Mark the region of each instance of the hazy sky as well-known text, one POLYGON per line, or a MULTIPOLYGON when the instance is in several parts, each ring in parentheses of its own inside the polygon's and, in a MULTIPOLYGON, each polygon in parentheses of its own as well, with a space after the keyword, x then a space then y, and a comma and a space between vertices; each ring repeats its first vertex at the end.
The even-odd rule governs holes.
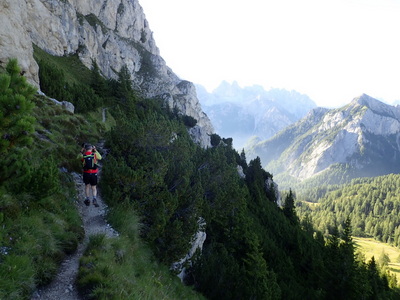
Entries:
POLYGON ((210 92, 223 80, 230 82, 236 80, 241 87, 256 84, 262 85, 265 89, 274 88, 284 88, 306 94, 320 106, 336 107, 348 103, 355 97, 363 93, 389 103, 400 100, 400 0, 235 0, 138 0, 143 8, 161 54, 167 64, 180 78, 204 85, 210 92))

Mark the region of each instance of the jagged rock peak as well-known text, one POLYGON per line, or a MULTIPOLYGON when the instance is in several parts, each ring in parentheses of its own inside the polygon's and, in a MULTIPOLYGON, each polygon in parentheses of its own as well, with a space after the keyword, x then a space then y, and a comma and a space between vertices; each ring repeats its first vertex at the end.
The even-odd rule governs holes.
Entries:
POLYGON ((353 104, 355 102, 359 104, 368 106, 370 103, 375 102, 380 102, 380 101, 364 93, 359 96, 354 98, 352 101, 353 104))
POLYGON ((398 106, 392 106, 384 103, 366 94, 362 94, 361 96, 354 98, 352 102, 351 101, 351 105, 359 105, 367 107, 369 109, 376 114, 396 119, 400 119, 400 107, 398 106))
POLYGON ((315 108, 310 110, 309 113, 303 118, 305 119, 313 117, 319 117, 319 118, 323 116, 326 112, 330 110, 331 109, 321 107, 317 107, 315 108))
POLYGON ((142 8, 137 0, 6 0, 0 0, 0 64, 4 66, 10 58, 17 58, 28 80, 39 87, 38 66, 33 57, 33 43, 52 55, 59 56, 77 54, 82 63, 90 69, 93 61, 97 63, 102 74, 108 78, 117 78, 117 73, 125 65, 130 73, 133 87, 141 93, 146 98, 158 97, 167 98, 171 108, 175 107, 198 120, 198 124, 201 128, 197 132, 201 134, 197 139, 207 143, 208 134, 213 134, 213 128, 209 119, 201 109, 193 84, 181 80, 166 64, 159 52, 142 8))
POLYGON ((388 106, 387 105, 376 99, 366 94, 363 94, 359 96, 354 98, 351 102, 350 105, 355 106, 353 105, 358 105, 365 106, 372 109, 375 108, 384 106, 388 106))
POLYGON ((340 165, 350 168, 353 173, 363 176, 371 174, 375 175, 393 172, 398 172, 397 162, 400 155, 400 107, 394 107, 364 94, 355 98, 349 104, 337 109, 323 109, 317 108, 310 112, 308 116, 283 131, 273 139, 256 144, 253 148, 253 152, 261 158, 263 163, 267 164, 267 169, 278 175, 284 173, 301 180, 306 179, 340 165))

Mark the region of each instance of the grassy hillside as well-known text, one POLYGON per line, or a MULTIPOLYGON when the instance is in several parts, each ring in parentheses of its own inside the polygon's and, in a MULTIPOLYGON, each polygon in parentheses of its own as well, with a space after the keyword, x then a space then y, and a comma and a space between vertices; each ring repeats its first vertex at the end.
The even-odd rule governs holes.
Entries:
POLYGON ((107 238, 101 235, 93 236, 80 263, 78 283, 81 294, 87 299, 201 299, 200 293, 209 299, 371 299, 375 298, 390 299, 399 295, 397 289, 373 262, 366 264, 355 257, 350 224, 326 237, 313 231, 310 221, 300 221, 295 212, 293 194, 287 194, 283 208, 277 205, 275 186, 270 184, 273 176, 264 170, 258 158, 246 163, 245 154, 239 155, 232 147, 230 139, 214 139, 213 147, 204 149, 193 143, 187 131, 197 122, 165 107, 162 101, 140 98, 132 88, 126 67, 119 71, 117 80, 104 80, 95 65, 86 75, 88 81, 78 80, 83 73, 71 76, 70 61, 73 57, 54 58, 37 50, 35 57, 40 60, 41 90, 53 98, 72 101, 77 109, 75 114, 69 113, 46 98, 35 96, 16 70, 0 77, 0 112, 6 117, 0 120, 1 139, 0 150, 5 160, 0 161, 0 237, 2 245, 0 256, 1 298, 25 299, 36 285, 48 283, 65 254, 74 251, 83 234, 74 204, 76 196, 72 187, 69 172, 80 168, 75 156, 82 142, 95 143, 103 138, 109 152, 103 166, 101 183, 102 195, 109 207, 108 220, 121 235, 116 238, 107 238), (190 288, 181 284, 169 267, 185 255, 200 227, 205 230, 207 237, 202 250, 183 266, 187 271, 185 282, 190 288), (102 122, 103 108, 107 108, 106 124, 102 122), (238 176, 238 165, 244 170, 245 178, 238 176))
POLYGON ((90 238, 89 244, 80 262, 80 267, 78 277, 78 287, 81 293, 91 299, 189 299, 205 299, 202 295, 196 292, 190 287, 183 285, 179 278, 172 273, 167 266, 159 263, 148 246, 143 241, 140 237, 140 219, 135 217, 135 213, 125 206, 121 206, 118 210, 113 210, 109 216, 110 221, 118 226, 120 233, 119 238, 108 238, 103 235, 95 235, 90 238))
POLYGON ((65 76, 65 81, 69 84, 77 83, 82 83, 88 85, 90 84, 91 75, 91 71, 82 64, 77 55, 63 56, 54 56, 50 55, 35 45, 33 45, 34 49, 34 57, 37 62, 43 61, 47 62, 51 64, 59 70, 63 72, 65 76))
MULTIPOLYGON (((66 255, 75 251, 84 234, 80 218, 74 203, 78 200, 70 171, 81 171, 80 162, 76 160, 82 142, 96 143, 104 138, 104 134, 115 124, 115 120, 107 113, 106 123, 102 123, 102 107, 85 114, 72 114, 59 105, 43 96, 31 94, 28 99, 18 100, 13 98, 9 101, 20 101, 20 105, 31 102, 33 108, 25 114, 31 117, 32 125, 29 142, 13 141, 12 133, 17 132, 9 124, 15 123, 11 117, 9 123, 5 123, 9 114, 4 108, 7 100, 4 85, 0 84, 0 107, 3 118, 0 117, 0 134, 10 134, 10 143, 0 148, 2 157, 14 157, 15 160, 1 160, 0 195, 0 299, 29 299, 31 294, 36 287, 50 282, 55 275, 59 265, 66 255), (5 170, 9 176, 5 178, 5 170)), ((151 298, 168 299, 198 299, 202 298, 180 283, 180 280, 165 267, 157 263, 151 252, 134 231, 135 243, 129 243, 124 235, 119 238, 109 240, 103 237, 94 237, 82 261, 82 266, 87 266, 87 262, 95 257, 97 262, 106 259, 105 263, 109 271, 113 273, 113 267, 109 260, 107 249, 119 249, 123 263, 120 273, 126 280, 107 281, 107 286, 111 285, 121 293, 120 285, 127 286, 128 275, 135 273, 129 280, 136 282, 134 288, 136 295, 147 295, 151 298), (136 267, 127 272, 129 265, 125 262, 132 262, 136 267), (93 248, 102 250, 94 253, 93 248)), ((72 66, 70 57, 62 58, 55 58, 41 52, 40 57, 49 61, 57 61, 57 65, 70 75, 68 68, 72 66)), ((79 63, 73 70, 81 70, 68 77, 80 80, 90 74, 90 70, 85 69, 79 63)), ((82 291, 88 295, 93 292, 87 286, 93 286, 93 281, 88 281, 83 274, 81 280, 82 291)), ((138 227, 138 219, 129 226, 138 227)), ((0 83, 4 82, 2 75, 0 73, 0 83)))
POLYGON ((373 256, 378 264, 382 265, 384 270, 386 270, 396 276, 398 282, 400 282, 400 249, 392 246, 385 243, 380 242, 370 238, 354 238, 354 241, 358 250, 365 255, 366 261, 369 261, 373 256), (387 254, 387 258, 385 257, 387 254))
MULTIPOLYGON (((0 299, 26 299, 36 286, 48 283, 55 274, 58 266, 66 254, 73 252, 84 235, 79 216, 74 204, 76 200, 74 184, 67 170, 79 169, 75 159, 79 140, 97 140, 100 136, 99 130, 91 130, 91 125, 83 116, 73 115, 44 97, 34 95, 34 89, 31 94, 24 79, 14 75, 9 76, 1 74, 0 100, 2 117, 0 123, 0 133, 3 138, 0 148, 2 158, 0 164, 0 282, 0 299)), ((9 71, 13 74, 19 74, 16 64, 9 71)))

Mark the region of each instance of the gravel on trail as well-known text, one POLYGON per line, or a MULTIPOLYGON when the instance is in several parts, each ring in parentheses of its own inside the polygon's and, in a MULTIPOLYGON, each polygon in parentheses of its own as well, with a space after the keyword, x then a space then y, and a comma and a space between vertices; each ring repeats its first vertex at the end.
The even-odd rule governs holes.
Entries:
POLYGON ((109 237, 118 236, 118 233, 107 223, 105 218, 107 207, 103 201, 100 193, 98 190, 97 201, 100 207, 95 207, 92 203, 88 207, 83 202, 84 198, 84 186, 82 178, 82 174, 74 173, 72 175, 77 189, 78 199, 75 203, 82 220, 85 233, 85 236, 83 240, 79 245, 75 253, 66 257, 60 267, 57 275, 51 283, 35 291, 30 300, 83 300, 83 298, 79 295, 76 284, 76 278, 78 273, 79 261, 85 250, 89 240, 89 235, 100 234, 104 234, 109 237))

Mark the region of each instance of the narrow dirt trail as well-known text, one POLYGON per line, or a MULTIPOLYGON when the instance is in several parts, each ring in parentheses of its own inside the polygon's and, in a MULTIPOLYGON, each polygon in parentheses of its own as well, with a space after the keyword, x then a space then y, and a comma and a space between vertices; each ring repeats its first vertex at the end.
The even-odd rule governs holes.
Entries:
POLYGON ((76 283, 76 279, 78 272, 79 264, 79 260, 82 256, 85 250, 89 240, 89 236, 96 234, 104 234, 109 237, 118 236, 118 233, 106 222, 105 218, 107 207, 103 201, 101 195, 98 190, 97 201, 100 207, 94 207, 93 205, 87 206, 83 203, 84 195, 84 185, 82 179, 82 175, 77 173, 72 173, 78 194, 78 201, 74 204, 76 205, 82 220, 85 233, 85 237, 78 247, 75 253, 66 257, 60 267, 57 275, 53 281, 48 285, 34 292, 30 300, 80 300, 84 299, 78 294, 76 283))

